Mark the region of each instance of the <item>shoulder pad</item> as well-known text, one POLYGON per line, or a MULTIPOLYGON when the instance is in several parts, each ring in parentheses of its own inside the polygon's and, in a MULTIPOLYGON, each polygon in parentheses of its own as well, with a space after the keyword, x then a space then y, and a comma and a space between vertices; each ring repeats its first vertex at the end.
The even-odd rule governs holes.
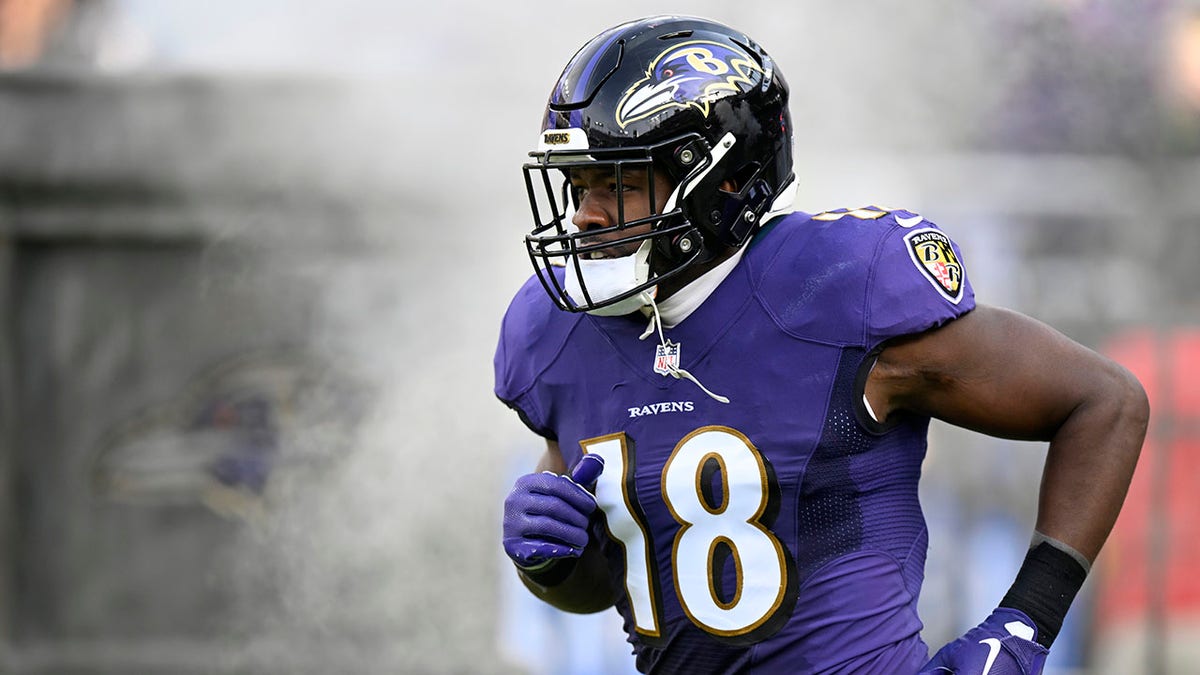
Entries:
POLYGON ((516 408, 528 425, 537 432, 545 435, 545 423, 539 410, 530 410, 535 406, 530 398, 526 396, 535 385, 539 376, 551 365, 562 351, 570 334, 579 323, 583 315, 559 310, 550 300, 536 275, 532 275, 516 294, 504 316, 493 362, 495 374, 494 394, 511 407, 516 408))
POLYGON ((872 346, 891 337, 923 331, 968 311, 974 306, 973 293, 964 273, 957 247, 932 223, 910 211, 870 206, 854 209, 839 209, 810 216, 796 214, 769 234, 770 242, 751 264, 759 297, 784 330, 803 338, 839 344, 872 346))

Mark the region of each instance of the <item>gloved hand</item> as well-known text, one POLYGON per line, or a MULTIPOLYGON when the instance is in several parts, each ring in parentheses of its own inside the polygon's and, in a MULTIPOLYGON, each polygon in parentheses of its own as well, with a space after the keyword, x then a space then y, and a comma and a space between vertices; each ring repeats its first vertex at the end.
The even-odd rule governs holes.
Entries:
POLYGON ((984 622, 969 631, 963 636, 941 648, 917 675, 1041 675, 1049 650, 1035 641, 1037 630, 1033 621, 1021 611, 1002 607, 996 609, 984 622))
POLYGON ((583 487, 594 482, 604 468, 603 458, 595 455, 584 455, 569 478, 550 472, 527 474, 517 480, 504 504, 503 543, 505 551, 518 566, 528 571, 540 569, 557 560, 580 556, 588 542, 588 519, 597 507, 595 497, 583 487))

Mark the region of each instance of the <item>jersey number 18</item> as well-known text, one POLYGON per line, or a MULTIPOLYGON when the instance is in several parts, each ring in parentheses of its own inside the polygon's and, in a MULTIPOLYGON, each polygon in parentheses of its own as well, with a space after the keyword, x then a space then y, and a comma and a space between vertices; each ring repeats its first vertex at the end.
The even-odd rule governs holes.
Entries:
MULTIPOLYGON (((697 626, 712 635, 738 642, 755 640, 780 628, 795 570, 787 550, 763 522, 774 506, 772 496, 779 492, 770 465, 745 435, 729 427, 707 426, 694 430, 679 441, 661 469, 661 503, 679 525, 672 544, 670 562, 676 597, 685 615, 697 626), (733 565, 733 586, 723 582, 727 565, 733 565)), ((625 584, 637 631, 651 638, 660 635, 660 575, 643 505, 634 489, 636 455, 624 432, 581 441, 584 452, 604 457, 606 468, 597 481, 596 498, 606 515, 610 535, 624 548, 626 567, 625 584)))

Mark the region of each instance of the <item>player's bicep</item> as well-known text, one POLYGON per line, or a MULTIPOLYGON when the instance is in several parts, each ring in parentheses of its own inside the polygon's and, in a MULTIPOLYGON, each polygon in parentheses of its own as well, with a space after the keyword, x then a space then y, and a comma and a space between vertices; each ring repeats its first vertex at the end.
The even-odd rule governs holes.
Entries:
POLYGON ((1109 369, 1107 360, 1036 320, 999 308, 981 307, 935 330, 894 342, 883 350, 867 383, 866 394, 874 410, 883 415, 907 412, 938 418, 953 424, 1002 437, 1047 441, 1076 407, 1087 401, 1103 385, 1103 379, 1109 369))

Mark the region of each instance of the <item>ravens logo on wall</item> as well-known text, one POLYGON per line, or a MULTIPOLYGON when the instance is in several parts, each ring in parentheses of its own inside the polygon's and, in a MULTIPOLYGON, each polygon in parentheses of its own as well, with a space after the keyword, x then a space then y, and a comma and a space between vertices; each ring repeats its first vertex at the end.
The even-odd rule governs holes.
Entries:
POLYGON ((291 349, 244 354, 214 366, 173 396, 113 428, 99 441, 91 468, 91 484, 96 495, 109 500, 144 505, 201 504, 224 516, 250 518, 262 511, 264 494, 271 482, 306 469, 321 469, 345 453, 364 408, 365 390, 304 353, 291 349))

